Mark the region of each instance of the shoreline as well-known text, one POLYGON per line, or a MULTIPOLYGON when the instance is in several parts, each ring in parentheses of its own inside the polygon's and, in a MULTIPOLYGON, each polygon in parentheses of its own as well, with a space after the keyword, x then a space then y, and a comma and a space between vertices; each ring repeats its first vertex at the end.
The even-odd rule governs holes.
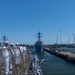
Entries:
POLYGON ((75 52, 68 51, 64 50, 57 49, 53 50, 49 48, 44 48, 44 51, 46 51, 52 54, 65 60, 68 62, 70 62, 75 64, 75 52))

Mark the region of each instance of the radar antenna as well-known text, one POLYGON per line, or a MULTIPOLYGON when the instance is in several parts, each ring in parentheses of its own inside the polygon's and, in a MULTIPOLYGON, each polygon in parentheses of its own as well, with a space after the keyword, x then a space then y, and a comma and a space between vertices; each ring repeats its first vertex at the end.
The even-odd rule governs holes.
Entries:
POLYGON ((40 35, 42 35, 42 33, 38 32, 36 37, 38 37, 38 41, 41 41, 41 37, 44 37, 40 35))
POLYGON ((3 42, 4 42, 8 40, 6 36, 4 34, 2 38, 3 42))

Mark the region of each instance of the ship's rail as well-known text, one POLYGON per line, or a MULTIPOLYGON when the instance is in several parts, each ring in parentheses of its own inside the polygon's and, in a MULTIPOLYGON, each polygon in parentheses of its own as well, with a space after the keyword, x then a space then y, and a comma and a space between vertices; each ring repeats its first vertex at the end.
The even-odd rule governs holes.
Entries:
MULTIPOLYGON (((11 50, 10 50, 12 57, 12 66, 13 66, 12 70, 10 70, 8 75, 43 75, 40 64, 39 60, 37 55, 35 54, 30 53, 30 52, 31 51, 27 50, 22 54, 23 53, 19 50, 21 58, 20 63, 18 64, 14 63, 16 62, 16 58, 14 54, 13 54, 11 50), (23 54, 25 54, 24 56, 23 58, 23 54)), ((4 61, 2 59, 4 58, 0 57, 0 75, 3 75, 4 69, 4 61)))
MULTIPOLYGON (((16 59, 15 54, 14 56, 11 50, 10 51, 12 56, 11 60, 12 58, 12 66, 13 66, 12 70, 9 71, 9 75, 27 75, 28 73, 28 69, 30 62, 30 54, 29 50, 26 50, 24 53, 25 56, 23 58, 23 56, 20 50, 19 49, 20 53, 21 59, 19 64, 16 64, 16 59), (25 60, 24 61, 24 59, 25 59, 25 60)), ((3 59, 4 61, 3 57, 0 56, 0 75, 3 75, 4 69, 4 62, 3 59)))
POLYGON ((31 62, 29 68, 29 75, 43 75, 40 64, 38 57, 36 54, 31 54, 30 58, 31 56, 31 62))

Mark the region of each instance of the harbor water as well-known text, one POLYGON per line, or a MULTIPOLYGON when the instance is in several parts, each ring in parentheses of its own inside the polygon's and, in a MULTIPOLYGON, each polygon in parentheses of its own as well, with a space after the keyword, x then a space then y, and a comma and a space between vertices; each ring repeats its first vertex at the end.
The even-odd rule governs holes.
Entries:
POLYGON ((72 48, 63 47, 59 48, 61 49, 69 51, 75 52, 75 48, 72 48))
POLYGON ((47 52, 42 53, 44 54, 38 54, 39 60, 46 59, 48 59, 44 61, 41 65, 42 70, 43 74, 44 75, 75 75, 75 64, 73 64, 62 59, 51 54, 47 52))

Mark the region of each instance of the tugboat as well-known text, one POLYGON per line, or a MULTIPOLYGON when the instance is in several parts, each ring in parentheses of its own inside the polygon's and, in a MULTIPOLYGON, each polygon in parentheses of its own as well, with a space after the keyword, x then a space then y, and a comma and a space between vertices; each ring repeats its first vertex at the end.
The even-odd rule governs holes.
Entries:
POLYGON ((37 43, 36 41, 34 46, 35 48, 36 53, 37 52, 42 52, 43 51, 42 46, 43 48, 42 44, 41 37, 44 37, 40 35, 42 35, 42 33, 38 32, 36 37, 38 37, 37 43))

